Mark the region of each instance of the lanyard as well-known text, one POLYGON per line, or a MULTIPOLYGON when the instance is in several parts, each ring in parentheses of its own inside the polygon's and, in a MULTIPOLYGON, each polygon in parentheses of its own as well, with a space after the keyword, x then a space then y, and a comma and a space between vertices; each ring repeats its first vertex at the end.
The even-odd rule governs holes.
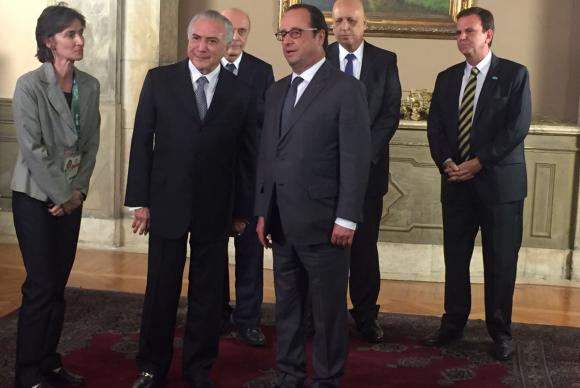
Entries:
POLYGON ((73 78, 72 93, 72 103, 71 105, 74 122, 77 133, 78 135, 80 132, 80 110, 79 95, 78 86, 77 82, 75 78, 73 78))

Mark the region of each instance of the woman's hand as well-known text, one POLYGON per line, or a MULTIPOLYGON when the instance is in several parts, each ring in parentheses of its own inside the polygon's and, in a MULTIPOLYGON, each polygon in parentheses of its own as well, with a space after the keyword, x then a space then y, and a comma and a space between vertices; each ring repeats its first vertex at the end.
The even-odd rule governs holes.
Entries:
POLYGON ((84 198, 82 193, 78 190, 74 190, 72 195, 70 199, 61 205, 64 211, 67 215, 70 214, 79 207, 80 207, 82 203, 84 198))
POLYGON ((50 204, 48 208, 48 210, 51 215, 59 217, 60 216, 64 216, 65 214, 65 212, 62 206, 63 205, 58 205, 50 204))

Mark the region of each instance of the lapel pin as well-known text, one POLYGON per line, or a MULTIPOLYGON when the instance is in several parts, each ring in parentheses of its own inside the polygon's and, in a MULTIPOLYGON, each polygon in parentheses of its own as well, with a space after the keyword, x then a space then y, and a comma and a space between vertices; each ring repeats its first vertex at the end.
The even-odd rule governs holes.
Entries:
POLYGON ((498 80, 498 77, 496 76, 492 76, 491 79, 494 80, 498 80))

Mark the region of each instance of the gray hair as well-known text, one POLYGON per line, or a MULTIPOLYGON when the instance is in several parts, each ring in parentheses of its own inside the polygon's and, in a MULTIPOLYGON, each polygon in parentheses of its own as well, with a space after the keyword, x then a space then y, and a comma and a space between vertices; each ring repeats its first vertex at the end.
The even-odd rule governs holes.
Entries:
POLYGON ((188 25, 187 29, 187 33, 188 41, 191 37, 192 29, 193 24, 199 20, 204 19, 212 20, 222 22, 224 26, 225 30, 224 40, 227 48, 231 45, 233 38, 233 27, 231 22, 225 17, 218 12, 214 10, 208 10, 197 14, 193 16, 188 25))

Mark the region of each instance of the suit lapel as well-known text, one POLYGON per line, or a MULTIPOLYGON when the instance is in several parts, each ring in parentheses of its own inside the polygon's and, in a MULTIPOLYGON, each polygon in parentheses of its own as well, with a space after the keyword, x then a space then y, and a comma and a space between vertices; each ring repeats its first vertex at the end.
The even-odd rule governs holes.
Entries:
POLYGON ((459 98, 462 86, 462 80, 465 67, 463 63, 462 65, 458 66, 454 74, 451 79, 451 84, 449 87, 450 95, 448 101, 450 108, 450 116, 452 120, 450 128, 453 130, 452 138, 457 138, 458 134, 459 116, 459 98))
POLYGON ((327 59, 328 63, 337 68, 340 69, 340 64, 338 43, 335 43, 330 46, 328 51, 327 54, 327 59))
POLYGON ((328 65, 325 61, 317 72, 307 87, 295 106, 288 120, 288 123, 286 127, 282 129, 283 131, 280 136, 281 141, 288 132, 289 132, 296 122, 312 104, 314 100, 323 89, 325 87, 328 76, 328 65))
POLYGON ((48 85, 47 92, 48 90, 48 97, 51 104, 61 117, 63 121, 71 132, 76 133, 76 131, 72 114, 71 109, 69 108, 62 90, 56 79, 52 65, 48 62, 43 64, 44 74, 44 80, 48 85))
POLYGON ((499 70, 500 66, 498 66, 499 62, 498 58, 497 58, 493 53, 489 69, 488 71, 478 99, 474 116, 473 123, 474 123, 473 128, 474 127, 482 111, 492 97, 494 91, 498 84, 499 76, 499 70))
POLYGON ((282 111, 286 96, 289 90, 292 77, 290 75, 279 81, 280 86, 279 91, 279 96, 273 98, 273 101, 276 101, 276 105, 274 106, 276 114, 274 118, 275 121, 276 135, 280 140, 281 136, 281 119, 282 111))
POLYGON ((218 115, 220 108, 218 107, 222 107, 227 103, 228 95, 228 91, 232 91, 231 84, 231 78, 236 76, 224 68, 220 65, 220 71, 218 75, 218 79, 215 91, 208 110, 204 119, 205 122, 212 120, 217 113, 218 115))
POLYGON ((372 72, 372 62, 370 58, 369 59, 366 53, 365 53, 361 66, 361 70, 360 79, 358 79, 366 85, 368 85, 370 81, 372 72))
POLYGON ((90 95, 92 91, 88 87, 87 83, 88 79, 84 73, 75 68, 75 77, 77 81, 78 85, 79 96, 80 116, 80 132, 84 132, 86 130, 87 114, 90 107, 89 102, 90 95))
POLYGON ((248 80, 250 77, 251 73, 253 70, 247 56, 248 55, 244 53, 242 56, 239 66, 237 75, 243 79, 244 80, 248 80))
MULTIPOLYGON (((366 85, 371 85, 372 83, 373 63, 372 59, 373 55, 372 48, 370 45, 363 41, 364 47, 363 56, 361 66, 361 71, 359 80, 366 85)), ((367 99, 370 100, 370 96, 371 88, 367 88, 367 99)))
POLYGON ((199 122, 201 122, 197 109, 191 74, 189 70, 188 63, 188 59, 181 62, 178 67, 178 75, 171 80, 172 84, 172 88, 175 92, 176 98, 183 106, 187 112, 199 122))

